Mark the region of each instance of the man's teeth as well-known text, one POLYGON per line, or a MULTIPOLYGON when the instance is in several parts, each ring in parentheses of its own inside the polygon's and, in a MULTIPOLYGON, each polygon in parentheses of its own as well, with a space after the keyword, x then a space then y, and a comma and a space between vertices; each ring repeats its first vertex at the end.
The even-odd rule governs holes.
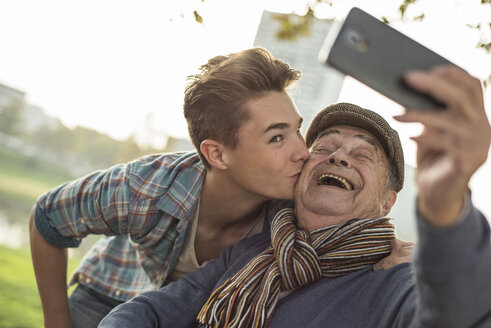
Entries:
POLYGON ((324 174, 319 177, 318 182, 319 185, 332 185, 336 186, 341 187, 347 190, 353 190, 353 187, 351 183, 347 180, 341 177, 331 174, 324 174))

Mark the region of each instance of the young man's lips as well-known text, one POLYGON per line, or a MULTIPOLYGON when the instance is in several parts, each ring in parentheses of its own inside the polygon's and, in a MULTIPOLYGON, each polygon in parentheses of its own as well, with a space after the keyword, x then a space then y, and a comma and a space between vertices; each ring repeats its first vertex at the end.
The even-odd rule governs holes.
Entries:
POLYGON ((301 172, 299 172, 291 176, 290 177, 290 178, 295 179, 297 179, 300 175, 301 172))

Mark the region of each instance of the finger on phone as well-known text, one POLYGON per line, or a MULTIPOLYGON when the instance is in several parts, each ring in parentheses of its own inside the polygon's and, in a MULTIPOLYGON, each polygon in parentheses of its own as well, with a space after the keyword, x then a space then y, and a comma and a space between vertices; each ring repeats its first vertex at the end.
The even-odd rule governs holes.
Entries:
POLYGON ((405 79, 410 86, 419 91, 431 95, 447 106, 447 110, 458 113, 464 117, 475 119, 481 114, 479 108, 483 108, 482 92, 478 81, 459 68, 450 66, 441 66, 427 72, 419 71, 411 71, 406 74, 405 79))

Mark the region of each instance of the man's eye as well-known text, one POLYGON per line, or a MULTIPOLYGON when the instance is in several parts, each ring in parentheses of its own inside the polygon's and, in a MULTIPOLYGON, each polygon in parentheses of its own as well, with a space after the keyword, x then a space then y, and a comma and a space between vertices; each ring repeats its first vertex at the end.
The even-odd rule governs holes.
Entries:
POLYGON ((283 139, 282 135, 276 135, 278 136, 274 136, 270 141, 272 143, 274 143, 282 141, 283 139))
POLYGON ((356 156, 362 159, 363 159, 367 160, 372 161, 372 157, 370 155, 362 153, 358 154, 356 156))

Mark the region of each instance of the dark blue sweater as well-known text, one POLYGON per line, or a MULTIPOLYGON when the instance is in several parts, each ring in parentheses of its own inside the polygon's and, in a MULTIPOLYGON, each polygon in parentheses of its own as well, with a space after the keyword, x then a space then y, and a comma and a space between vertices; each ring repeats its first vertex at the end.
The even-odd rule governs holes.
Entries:
MULTIPOLYGON (((413 264, 401 264, 387 270, 373 271, 370 267, 338 278, 324 278, 313 284, 295 291, 280 300, 269 327, 293 327, 297 328, 320 327, 344 328, 355 327, 449 327, 491 327, 491 253, 489 224, 481 213, 473 208, 465 220, 450 228, 438 229, 428 226, 422 219, 418 218, 419 239, 413 264)), ((101 328, 152 327, 196 327, 195 317, 213 290, 235 273, 259 253, 269 246, 270 236, 264 233, 242 241, 224 251, 221 257, 202 268, 159 290, 138 296, 114 309, 100 324, 101 328)))

